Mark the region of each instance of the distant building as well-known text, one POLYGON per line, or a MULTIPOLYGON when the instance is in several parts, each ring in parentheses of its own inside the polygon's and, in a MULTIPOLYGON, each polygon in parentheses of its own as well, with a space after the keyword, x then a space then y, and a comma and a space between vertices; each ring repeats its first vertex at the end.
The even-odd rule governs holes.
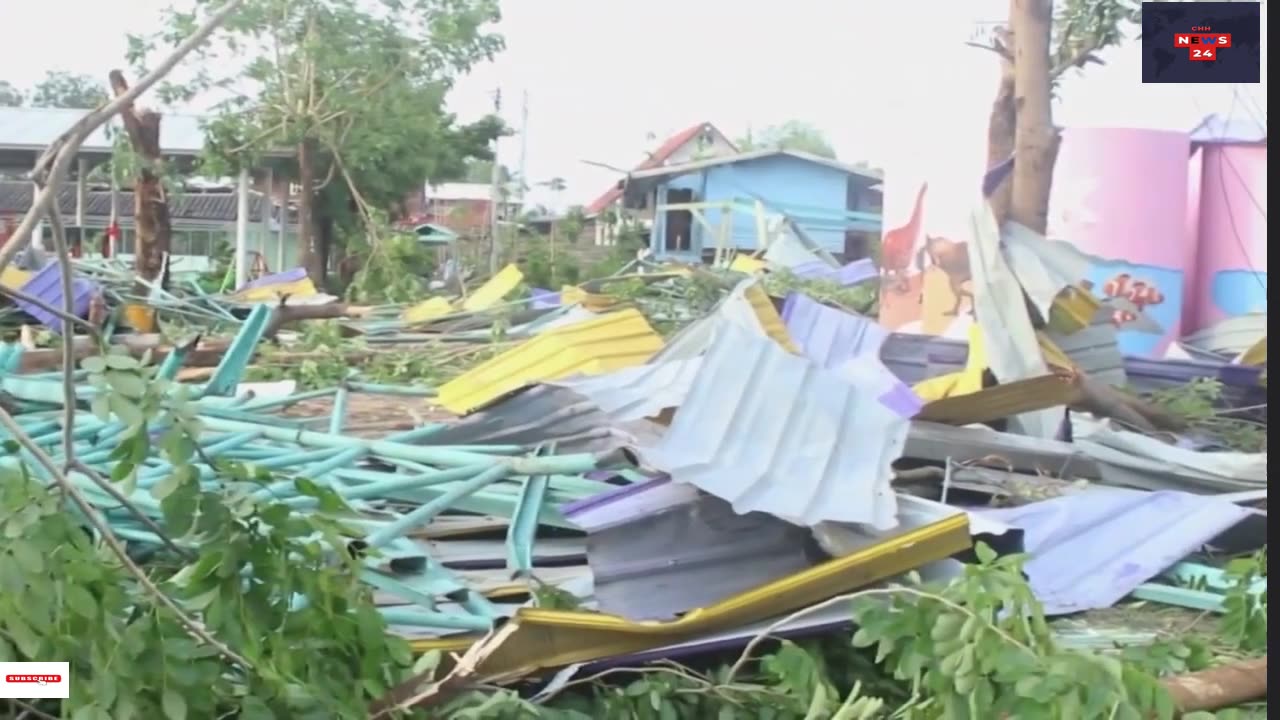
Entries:
POLYGON ((739 250, 759 250, 763 230, 759 210, 773 220, 786 219, 793 233, 802 233, 809 242, 848 261, 865 257, 881 231, 881 180, 879 173, 803 152, 771 149, 727 155, 631 172, 618 188, 626 208, 654 208, 649 236, 653 255, 697 262, 715 251, 717 246, 739 250))
MULTIPOLYGON (((487 234, 491 219, 492 186, 486 183, 441 183, 436 185, 427 185, 424 189, 424 204, 422 216, 426 222, 445 227, 461 236, 479 236, 487 234)), ((498 220, 513 220, 519 215, 521 205, 517 198, 500 204, 498 220)))
MULTIPOLYGON (((736 154, 739 150, 722 132, 709 122, 702 122, 685 129, 668 138, 644 161, 634 168, 635 172, 736 154)), ((594 225, 595 244, 600 245, 615 245, 617 233, 617 214, 623 194, 620 184, 614 184, 583 209, 585 218, 594 225)), ((651 224, 654 218, 655 198, 652 192, 628 206, 628 215, 646 225, 651 224)))

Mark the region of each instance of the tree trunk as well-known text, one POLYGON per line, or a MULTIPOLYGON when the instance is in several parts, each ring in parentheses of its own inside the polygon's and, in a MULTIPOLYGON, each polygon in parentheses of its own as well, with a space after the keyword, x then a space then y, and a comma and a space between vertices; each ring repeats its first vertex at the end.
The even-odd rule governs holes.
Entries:
MULTIPOLYGON (((1015 150, 1016 127, 1017 116, 1015 101, 1015 85, 1014 66, 1008 54, 1013 52, 1008 33, 998 33, 997 46, 1002 48, 1007 55, 1001 57, 1001 75, 995 99, 989 116, 987 166, 988 171, 1008 160, 1015 150)), ((1007 219, 1011 200, 1012 180, 1008 176, 997 185, 988 200, 999 226, 1007 219)), ((1009 17, 1013 16, 1012 6, 1009 17)))
MULTIPOLYGON (((154 283, 167 284, 167 259, 171 249, 172 226, 165 191, 161 177, 160 114, 150 110, 138 110, 131 104, 122 109, 120 114, 133 150, 142 160, 134 185, 134 221, 136 238, 135 257, 135 271, 139 279, 154 283)), ((113 70, 109 75, 111 86, 117 97, 128 91, 128 85, 121 71, 113 70)), ((140 294, 147 294, 147 286, 139 282, 135 290, 140 294)))
POLYGON ((314 147, 310 140, 305 139, 298 144, 297 155, 300 188, 297 203, 298 241, 302 257, 302 263, 311 279, 318 287, 323 284, 325 277, 325 267, 321 250, 318 245, 313 216, 315 203, 314 182, 314 147))
POLYGON ((1013 31, 1016 125, 1015 156, 1009 212, 1009 218, 1039 233, 1046 232, 1050 189, 1059 141, 1058 132, 1053 125, 1051 107, 1050 48, 1053 8, 1052 0, 1014 0, 1011 21, 1013 31))

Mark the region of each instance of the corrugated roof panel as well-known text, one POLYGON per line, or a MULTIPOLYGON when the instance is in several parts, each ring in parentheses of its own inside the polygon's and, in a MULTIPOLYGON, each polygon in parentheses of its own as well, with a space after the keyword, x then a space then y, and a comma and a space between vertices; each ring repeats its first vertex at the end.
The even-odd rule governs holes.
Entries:
POLYGON ((878 354, 881 346, 889 335, 889 331, 868 318, 829 307, 803 294, 793 292, 787 296, 782 313, 782 317, 791 336, 800 346, 807 357, 822 367, 829 368, 842 364, 852 358, 866 354, 878 354))
POLYGON ((702 495, 691 502, 664 508, 639 518, 591 531, 587 537, 587 555, 594 582, 594 594, 601 610, 637 620, 666 620, 799 572, 814 564, 810 552, 810 531, 761 512, 739 515, 720 498, 702 495))
POLYGON ((699 356, 710 347, 718 327, 731 324, 768 336, 791 352, 799 352, 770 297, 764 290, 758 278, 752 277, 740 281, 711 313, 687 326, 671 337, 663 351, 653 358, 653 363, 681 360, 699 356))
POLYGON ((479 311, 484 310, 500 302, 518 286, 524 280, 524 275, 517 265, 509 264, 469 295, 462 303, 462 309, 468 311, 479 311))
POLYGON ((590 400, 612 419, 619 421, 637 420, 655 416, 664 409, 679 407, 689 393, 702 361, 700 357, 649 364, 622 369, 600 375, 562 379, 550 383, 569 389, 590 400))
POLYGON ((795 275, 808 279, 823 279, 832 281, 846 287, 878 277, 879 272, 871 258, 863 258, 846 264, 839 268, 833 268, 825 262, 819 261, 805 264, 790 268, 795 275))
POLYGON ((1116 340, 1116 328, 1111 320, 1112 312, 1108 309, 1099 307, 1088 327, 1073 333, 1064 333, 1051 330, 1044 333, 1066 356, 1075 366, 1096 380, 1115 386, 1123 386, 1128 383, 1124 360, 1116 340))
MULTIPOLYGON (((58 262, 50 262, 40 270, 32 274, 20 290, 24 293, 40 300, 53 307, 62 308, 64 304, 61 271, 58 262)), ((72 287, 72 310, 76 316, 83 317, 88 311, 93 295, 99 291, 99 286, 90 280, 73 275, 71 283, 72 287)), ((58 316, 38 306, 23 300, 14 300, 15 304, 27 313, 57 333, 61 333, 63 322, 58 316)))
POLYGON ((909 421, 879 399, 893 390, 886 381, 877 385, 853 376, 851 369, 826 370, 745 329, 725 322, 719 329, 689 394, 660 443, 644 453, 647 460, 677 481, 690 483, 733 504, 738 512, 762 511, 809 525, 822 521, 859 522, 886 529, 896 526, 896 501, 890 487, 890 463, 902 454, 909 421))
MULTIPOLYGON (((950 556, 971 547, 967 514, 961 513, 893 537, 872 546, 682 615, 677 621, 636 623, 614 615, 576 611, 523 608, 491 640, 491 652, 484 654, 477 671, 485 677, 518 677, 533 671, 642 651, 691 638, 710 632, 740 626, 778 616, 950 556)), ((475 637, 436 640, 418 639, 409 641, 416 651, 465 649, 475 637)))
POLYGON ((644 363, 662 348, 662 339, 637 310, 627 309, 545 332, 478 366, 440 387, 437 399, 440 405, 456 413, 467 412, 527 384, 562 378, 575 374, 597 374, 644 363))
POLYGON ((1024 545, 1030 557, 1024 568, 1031 586, 1047 614, 1063 614, 1110 607, 1142 584, 1170 567, 1225 530, 1244 519, 1250 511, 1228 501, 1186 493, 1169 491, 1151 493, 1113 488, 1093 487, 1085 491, 1015 508, 975 511, 975 514, 1024 529, 1024 545))

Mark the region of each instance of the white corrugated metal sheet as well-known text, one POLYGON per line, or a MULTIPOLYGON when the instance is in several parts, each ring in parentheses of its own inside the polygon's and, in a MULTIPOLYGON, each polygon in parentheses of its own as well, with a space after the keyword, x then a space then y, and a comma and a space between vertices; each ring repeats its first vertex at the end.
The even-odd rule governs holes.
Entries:
POLYGON ((763 511, 806 526, 825 521, 864 523, 883 530, 897 526, 897 503, 890 486, 890 463, 899 457, 906 441, 909 420, 881 399, 896 391, 883 380, 887 373, 858 373, 853 363, 838 370, 823 370, 805 358, 787 352, 772 340, 732 323, 721 323, 687 397, 662 440, 642 453, 646 461, 680 482, 688 482, 731 503, 737 512, 763 511))

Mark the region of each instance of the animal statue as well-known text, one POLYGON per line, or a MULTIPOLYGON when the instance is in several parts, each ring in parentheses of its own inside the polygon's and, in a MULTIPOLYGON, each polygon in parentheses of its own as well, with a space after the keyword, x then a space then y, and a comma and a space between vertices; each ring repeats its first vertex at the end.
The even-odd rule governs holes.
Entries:
POLYGON ((881 273, 884 279, 894 281, 892 286, 901 294, 906 294, 910 288, 906 273, 910 266, 913 253, 921 232, 924 198, 928 187, 927 182, 922 184, 917 194, 913 209, 908 220, 904 225, 887 231, 884 235, 881 247, 881 273))
POLYGON ((963 298, 968 298, 972 309, 972 292, 964 285, 972 279, 967 242, 956 242, 940 236, 927 236, 923 248, 916 254, 916 265, 920 272, 924 271, 926 257, 946 275, 955 300, 952 309, 943 315, 949 316, 958 316, 963 298))

